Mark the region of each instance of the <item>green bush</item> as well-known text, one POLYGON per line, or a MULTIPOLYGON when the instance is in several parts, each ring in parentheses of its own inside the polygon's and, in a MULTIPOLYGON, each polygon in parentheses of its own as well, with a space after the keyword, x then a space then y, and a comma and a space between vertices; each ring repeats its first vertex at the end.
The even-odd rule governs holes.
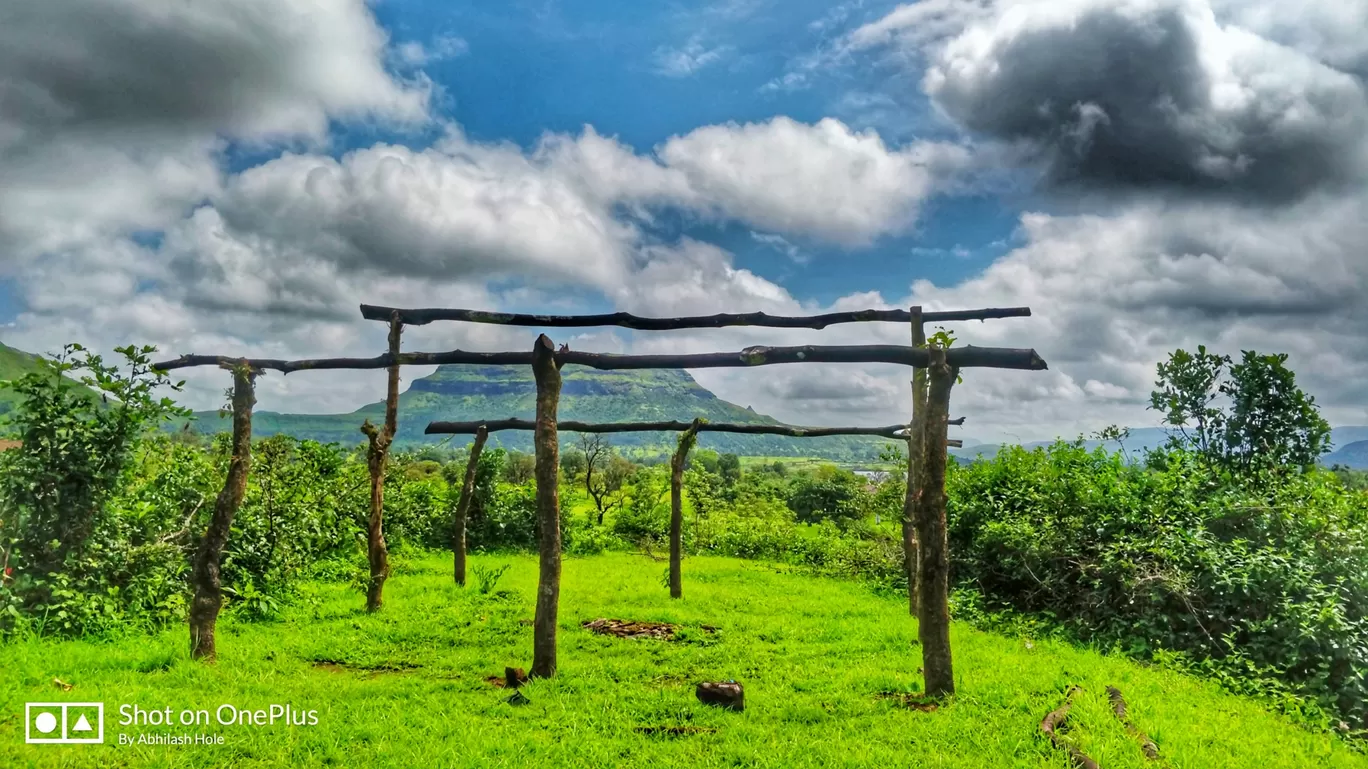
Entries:
POLYGON ((982 591, 989 611, 1004 609, 1032 613, 1058 623, 1076 637, 1144 658, 1182 658, 1235 679, 1285 686, 1350 719, 1368 724, 1368 561, 1368 497, 1348 491, 1330 472, 1265 471, 1255 475, 1233 475, 1179 450, 1154 455, 1149 468, 1126 465, 1118 455, 1086 450, 1078 443, 1058 443, 1044 450, 1006 449, 993 460, 953 470, 947 483, 953 577, 982 591))

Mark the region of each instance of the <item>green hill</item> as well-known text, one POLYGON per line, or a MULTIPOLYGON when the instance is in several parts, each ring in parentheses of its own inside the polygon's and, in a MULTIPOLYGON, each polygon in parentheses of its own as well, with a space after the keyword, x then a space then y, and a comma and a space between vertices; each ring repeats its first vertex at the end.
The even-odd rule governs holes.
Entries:
POLYGON ((1325 456, 1322 460, 1322 464, 1329 466, 1342 465, 1355 469, 1368 469, 1368 440, 1360 440, 1348 444, 1325 456))
MULTIPOLYGON (((37 370, 36 356, 7 346, 0 342, 0 381, 16 379, 26 374, 37 370)), ((16 394, 8 388, 0 388, 0 414, 12 410, 18 399, 16 394)))
MULTIPOLYGON (((777 423, 775 419, 715 397, 683 370, 606 371, 568 365, 564 370, 559 419, 597 422, 707 419, 714 422, 777 423)), ((466 436, 425 436, 422 431, 434 420, 467 421, 516 417, 530 419, 535 416, 535 385, 530 368, 521 366, 446 365, 430 375, 413 381, 400 397, 398 447, 440 443, 450 437, 450 445, 459 446, 470 442, 466 436)), ((706 433, 700 443, 715 450, 749 456, 806 456, 851 461, 873 461, 886 441, 874 438, 844 437, 801 439, 771 436, 706 433)), ((254 415, 253 433, 262 436, 284 433, 299 438, 353 445, 363 440, 358 428, 365 418, 378 423, 383 419, 384 402, 375 402, 349 414, 304 415, 259 411, 254 415)), ((673 433, 636 433, 610 436, 616 446, 655 454, 673 447, 676 437, 673 433)), ((524 451, 532 450, 532 433, 507 431, 491 435, 491 444, 524 451)), ((228 430, 230 423, 213 412, 197 413, 197 428, 207 433, 228 430)))

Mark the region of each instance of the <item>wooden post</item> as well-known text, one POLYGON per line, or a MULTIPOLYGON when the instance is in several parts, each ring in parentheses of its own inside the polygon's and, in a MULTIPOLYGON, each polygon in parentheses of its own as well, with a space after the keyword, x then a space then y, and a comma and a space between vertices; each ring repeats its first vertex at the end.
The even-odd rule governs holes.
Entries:
POLYGON ((466 530, 469 510, 473 496, 479 458, 488 436, 488 430, 482 425, 478 429, 470 449, 470 454, 459 499, 455 513, 453 531, 454 579, 458 586, 464 587, 466 583, 466 530))
POLYGON ((536 404, 535 457, 536 502, 539 525, 540 570, 534 622, 534 646, 533 663, 530 674, 536 677, 553 677, 557 667, 556 636, 561 567, 561 537, 559 515, 558 486, 559 461, 557 423, 557 408, 561 385, 560 367, 554 356, 554 343, 543 333, 536 341, 532 355, 532 366, 537 389, 536 404))
MULTIPOLYGON (((918 616, 919 598, 918 582, 920 570, 919 563, 920 552, 918 540, 918 513, 923 497, 922 467, 924 451, 925 418, 927 397, 926 369, 914 368, 912 383, 912 418, 908 432, 908 464, 903 523, 904 563, 908 586, 909 612, 911 616, 918 616)), ((925 348, 926 340, 921 306, 910 307, 912 344, 914 348, 925 348)))
POLYGON ((194 593, 189 614, 191 657, 211 662, 216 659, 215 631, 217 618, 222 605, 222 589, 220 577, 221 555, 227 543, 233 519, 244 497, 251 463, 251 431, 252 409, 255 404, 254 383, 256 373, 244 363, 233 368, 234 385, 232 395, 233 422, 232 453, 225 483, 217 497, 212 517, 197 551, 192 578, 194 593))
POLYGON ((671 459, 671 501, 669 578, 670 594, 672 598, 680 598, 682 594, 682 577, 681 572, 682 550, 682 483, 685 464, 689 453, 696 442, 698 431, 703 421, 696 418, 690 427, 680 435, 676 452, 671 459))
POLYGON ((397 415, 399 388, 399 358, 402 324, 396 311, 391 319, 389 338, 389 358, 386 406, 383 426, 378 428, 365 419, 361 429, 368 439, 368 466, 371 482, 370 513, 368 529, 368 554, 370 569, 370 580, 367 592, 367 611, 374 612, 383 606, 383 587, 389 573, 387 548, 383 533, 383 486, 389 451, 397 429, 397 415))
POLYGON ((949 398, 959 370, 945 363, 945 350, 932 347, 923 449, 922 499, 918 509, 918 523, 920 546, 920 596, 919 639, 922 648, 925 692, 930 698, 954 694, 954 685, 949 634, 948 582, 949 570, 946 513, 945 477, 948 453, 945 449, 947 431, 949 398))

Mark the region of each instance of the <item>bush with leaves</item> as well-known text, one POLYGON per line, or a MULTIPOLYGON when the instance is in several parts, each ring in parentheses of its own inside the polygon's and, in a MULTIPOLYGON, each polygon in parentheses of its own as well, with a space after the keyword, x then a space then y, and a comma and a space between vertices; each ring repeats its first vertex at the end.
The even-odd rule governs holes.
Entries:
MULTIPOLYGON (((8 415, 9 428, 23 444, 0 455, 0 603, 0 629, 24 626, 70 635, 103 632, 121 624, 130 606, 148 603, 163 605, 170 599, 154 585, 176 582, 175 559, 158 554, 168 548, 127 538, 131 530, 145 533, 155 527, 145 521, 121 522, 110 504, 129 475, 141 437, 165 419, 188 414, 170 399, 153 397, 157 388, 181 386, 150 367, 151 347, 118 347, 127 370, 109 364, 79 345, 70 344, 54 359, 38 358, 39 369, 4 385, 18 395, 19 407, 8 415), (140 582, 143 570, 157 574, 140 582)), ((151 514, 145 506, 128 511, 133 519, 151 514)))
POLYGON ((808 475, 801 476, 792 483, 788 504, 800 522, 811 523, 830 521, 843 528, 866 515, 870 509, 870 496, 863 478, 849 471, 827 465, 808 475))
POLYGON ((1030 613, 1057 623, 1074 636, 1147 659, 1177 654, 1242 681, 1256 671, 1261 683, 1314 698, 1327 711, 1368 727, 1368 550, 1368 497, 1348 490, 1329 472, 1242 474, 1216 467, 1197 454, 1181 451, 1157 452, 1147 468, 1129 465, 1118 455, 1061 442, 1043 450, 1005 449, 993 460, 951 470, 948 482, 950 551, 955 579, 982 592, 988 609, 1030 613))

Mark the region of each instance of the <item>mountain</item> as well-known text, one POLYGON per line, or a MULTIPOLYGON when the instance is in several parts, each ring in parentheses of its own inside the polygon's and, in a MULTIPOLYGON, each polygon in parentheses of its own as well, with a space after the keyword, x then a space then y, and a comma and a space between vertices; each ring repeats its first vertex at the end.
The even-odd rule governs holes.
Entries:
POLYGON ((1359 440, 1345 445, 1322 458, 1322 464, 1327 466, 1342 465, 1355 469, 1368 469, 1368 440, 1359 440))
MULTIPOLYGON (((699 416, 714 422, 779 423, 775 419, 716 397, 682 370, 607 371, 568 365, 562 371, 563 384, 558 411, 559 419, 591 422, 689 420, 699 416)), ((469 443, 469 436, 427 436, 422 433, 431 420, 468 421, 535 416, 535 383, 529 366, 444 365, 431 375, 417 379, 399 397, 397 446, 406 447, 450 441, 450 445, 459 446, 469 443)), ((848 461, 874 461, 887 440, 861 437, 791 438, 776 436, 703 433, 699 444, 714 450, 748 456, 815 456, 848 461)), ((349 414, 303 415, 256 411, 253 420, 253 435, 288 434, 299 438, 353 445, 364 440, 358 428, 365 418, 377 424, 383 420, 384 402, 375 402, 349 414)), ((616 446, 652 453, 673 449, 677 436, 672 433, 628 433, 609 436, 616 446)), ((490 444, 523 451, 532 450, 532 432, 506 431, 491 435, 490 444)), ((215 412, 197 412, 196 427, 205 432, 227 431, 231 424, 215 412)))
MULTIPOLYGON (((26 374, 37 370, 36 356, 7 346, 0 342, 0 381, 15 379, 19 378, 26 374)), ((8 388, 0 388, 0 414, 10 411, 17 402, 18 396, 8 388)))
MULTIPOLYGON (((1338 462, 1355 468, 1368 467, 1368 426, 1344 426, 1331 429, 1331 443, 1333 447, 1342 447, 1322 458, 1321 464, 1329 466, 1338 462)), ((1130 435, 1124 442, 1124 451, 1133 458, 1143 458, 1145 450, 1159 448, 1166 444, 1169 434, 1167 428, 1130 428, 1130 435)), ((964 448, 951 450, 952 455, 969 462, 978 457, 991 458, 1002 448, 1002 444, 970 444, 967 440, 964 448)), ((1123 445, 1113 441, 1106 442, 1090 439, 1083 442, 1088 450, 1101 446, 1112 452, 1122 451, 1123 445)), ((1030 449, 1051 445, 1052 441, 1034 441, 1022 444, 1025 448, 1030 449)))

